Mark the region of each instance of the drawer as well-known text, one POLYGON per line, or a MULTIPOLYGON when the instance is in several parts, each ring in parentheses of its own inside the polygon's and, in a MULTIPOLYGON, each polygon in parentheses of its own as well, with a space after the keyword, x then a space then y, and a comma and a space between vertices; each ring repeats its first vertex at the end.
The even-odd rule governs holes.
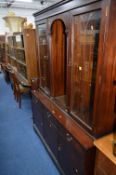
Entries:
POLYGON ((52 104, 52 106, 51 111, 54 116, 58 121, 64 125, 65 125, 66 121, 66 117, 62 111, 58 109, 58 107, 54 104, 52 104))

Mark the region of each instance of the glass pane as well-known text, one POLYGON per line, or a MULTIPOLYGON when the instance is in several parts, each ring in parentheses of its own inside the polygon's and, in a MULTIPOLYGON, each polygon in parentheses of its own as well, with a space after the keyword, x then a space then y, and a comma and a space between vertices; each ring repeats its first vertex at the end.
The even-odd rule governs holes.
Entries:
POLYGON ((42 24, 38 26, 39 40, 39 48, 40 64, 40 86, 45 92, 45 93, 49 94, 50 92, 50 82, 49 67, 49 63, 48 52, 47 37, 47 33, 46 35, 47 30, 47 26, 46 24, 42 24))
POLYGON ((17 35, 14 37, 13 43, 14 41, 14 46, 23 48, 24 47, 23 36, 24 35, 21 34, 17 35))
POLYGON ((74 43, 73 54, 73 58, 72 79, 72 99, 71 97, 72 103, 72 113, 77 117, 78 117, 86 123, 91 126, 92 122, 92 117, 94 98, 95 85, 96 77, 97 62, 98 54, 99 32, 100 32, 100 18, 101 14, 100 11, 93 11, 95 12, 91 12, 84 14, 79 15, 74 17, 74 43))

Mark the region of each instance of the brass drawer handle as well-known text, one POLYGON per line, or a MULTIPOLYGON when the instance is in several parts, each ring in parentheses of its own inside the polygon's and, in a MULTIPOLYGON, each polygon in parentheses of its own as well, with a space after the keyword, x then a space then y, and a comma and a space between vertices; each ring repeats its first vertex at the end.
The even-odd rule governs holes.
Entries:
POLYGON ((61 115, 58 116, 60 120, 62 117, 62 115, 61 115))
POLYGON ((78 169, 75 169, 75 172, 78 173, 78 169))
POLYGON ((50 118, 51 116, 51 114, 48 114, 47 117, 50 118))
POLYGON ((70 142, 74 139, 70 136, 68 138, 67 136, 67 141, 70 142))
POLYGON ((55 112, 56 111, 52 110, 52 114, 55 114, 55 112))
POLYGON ((69 133, 66 133, 66 137, 68 138, 66 138, 68 142, 70 142, 74 139, 73 138, 69 133))
POLYGON ((68 133, 66 133, 66 136, 70 136, 70 134, 68 133))

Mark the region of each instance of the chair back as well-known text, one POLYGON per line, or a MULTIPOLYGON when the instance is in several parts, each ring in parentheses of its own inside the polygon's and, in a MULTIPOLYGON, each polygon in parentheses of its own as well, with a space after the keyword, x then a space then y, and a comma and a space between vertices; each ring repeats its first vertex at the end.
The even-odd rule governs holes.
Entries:
POLYGON ((13 87, 14 93, 17 92, 21 91, 20 90, 19 85, 19 83, 17 79, 16 75, 14 71, 11 71, 10 73, 10 77, 13 84, 13 87))

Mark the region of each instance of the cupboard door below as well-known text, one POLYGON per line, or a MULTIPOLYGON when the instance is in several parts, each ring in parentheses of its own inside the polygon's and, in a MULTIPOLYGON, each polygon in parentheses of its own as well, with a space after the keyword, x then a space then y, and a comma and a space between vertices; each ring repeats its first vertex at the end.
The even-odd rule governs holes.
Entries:
POLYGON ((34 123, 37 127, 40 133, 43 135, 43 121, 44 123, 43 118, 43 107, 41 103, 37 98, 33 96, 32 98, 32 102, 33 116, 33 121, 34 123))
POLYGON ((64 131, 65 132, 60 132, 58 136, 58 160, 61 167, 65 173, 67 175, 84 175, 84 153, 80 145, 79 146, 75 141, 73 137, 72 139, 72 136, 68 133, 64 131), (78 146, 77 148, 77 144, 78 145, 78 146), (76 148, 75 146, 76 145, 76 148))
POLYGON ((56 127, 55 123, 52 122, 52 118, 53 118, 51 113, 45 108, 44 109, 44 138, 46 142, 56 158, 57 158, 57 132, 58 134, 57 125, 56 127))

